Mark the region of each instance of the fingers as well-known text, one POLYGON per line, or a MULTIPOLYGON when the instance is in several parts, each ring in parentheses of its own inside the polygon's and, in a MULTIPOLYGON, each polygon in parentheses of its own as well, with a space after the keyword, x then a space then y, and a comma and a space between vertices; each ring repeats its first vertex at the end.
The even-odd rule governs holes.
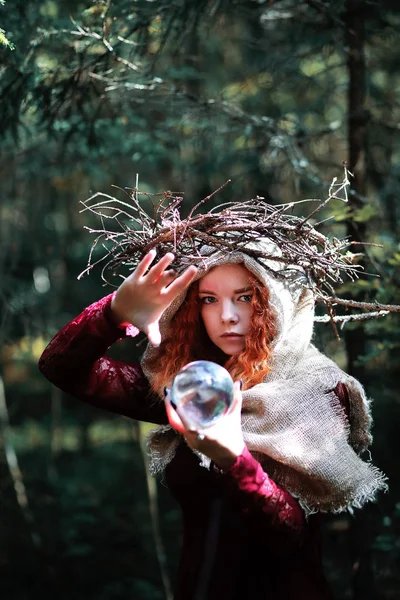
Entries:
POLYGON ((178 295, 185 289, 186 289, 193 280, 198 270, 194 265, 191 265, 179 276, 170 284, 166 290, 169 299, 173 300, 172 299, 178 295))
POLYGON ((172 262, 175 258, 173 253, 167 252, 159 261, 159 262, 152 267, 149 272, 148 275, 152 282, 155 283, 159 281, 159 280, 164 274, 167 268, 172 262))
POLYGON ((142 277, 145 273, 153 261, 156 256, 157 253, 155 249, 153 249, 149 251, 139 263, 134 272, 134 274, 138 277, 142 277))
MULTIPOLYGON (((174 253, 168 252, 150 269, 147 275, 150 275, 151 279, 155 282, 163 275, 165 271, 168 266, 174 259, 174 253)), ((134 272, 135 276, 139 278, 143 277, 146 273, 150 266, 153 262, 157 254, 156 248, 149 251, 139 263, 134 272)), ((168 273, 172 273, 169 270, 168 273)))
POLYGON ((234 399, 236 402, 241 404, 242 402, 242 380, 239 380, 234 382, 234 399))
POLYGON ((165 271, 164 272, 160 277, 158 281, 159 282, 166 287, 170 285, 173 280, 177 277, 177 272, 173 269, 169 269, 165 271))
POLYGON ((172 404, 170 398, 169 389, 165 396, 165 402, 166 410, 169 422, 172 427, 180 433, 186 436, 197 436, 198 432, 190 428, 188 424, 183 420, 179 414, 177 409, 172 404))
POLYGON ((157 347, 160 345, 161 341, 161 334, 159 329, 159 325, 158 320, 157 322, 151 323, 149 324, 148 328, 145 332, 149 340, 149 341, 153 347, 157 347))
POLYGON ((136 278, 140 278, 147 275, 154 284, 162 281, 168 288, 168 295, 173 298, 186 288, 192 281, 197 272, 197 268, 193 265, 189 266, 180 276, 176 277, 176 273, 174 269, 166 269, 173 261, 175 257, 171 251, 167 253, 148 271, 157 254, 156 249, 151 249, 140 262, 132 275, 136 278))
MULTIPOLYGON (((169 390, 165 398, 166 411, 170 425, 179 432, 186 436, 190 434, 197 436, 199 432, 190 428, 180 417, 176 409, 172 406, 169 393, 169 390)), ((240 382, 235 382, 234 387, 235 391, 233 401, 229 411, 230 413, 237 412, 239 416, 239 422, 240 418, 242 403, 242 396, 240 386, 240 382)), ((227 416, 222 418, 226 422, 227 416)))
POLYGON ((241 382, 239 381, 235 381, 234 384, 234 391, 233 400, 228 412, 233 413, 237 412, 240 416, 241 411, 243 398, 242 397, 241 386, 241 382))
POLYGON ((175 409, 172 406, 169 399, 169 395, 167 395, 165 399, 165 403, 167 415, 170 425, 176 430, 180 433, 184 434, 186 433, 186 429, 183 423, 175 409))

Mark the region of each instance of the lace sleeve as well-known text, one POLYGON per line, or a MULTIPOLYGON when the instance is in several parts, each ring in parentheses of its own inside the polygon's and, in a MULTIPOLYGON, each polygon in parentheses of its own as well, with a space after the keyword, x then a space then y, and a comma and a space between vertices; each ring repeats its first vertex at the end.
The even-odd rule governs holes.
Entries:
POLYGON ((242 453, 224 475, 227 484, 231 489, 234 501, 252 521, 256 521, 256 525, 258 529, 266 528, 268 536, 275 532, 280 548, 297 547, 303 542, 306 525, 305 514, 297 501, 285 490, 272 481, 262 468, 260 464, 245 447, 242 453))
POLYGON ((140 332, 132 326, 119 328, 113 323, 110 315, 112 294, 89 306, 77 317, 63 328, 53 339, 45 349, 39 361, 39 369, 52 383, 64 391, 94 406, 136 419, 164 425, 168 422, 163 402, 151 395, 149 384, 139 364, 135 364, 114 360, 104 355, 112 344, 127 336, 134 337, 140 332))
MULTIPOLYGON (((259 529, 266 527, 269 535, 275 531, 277 542, 276 547, 283 549, 300 546, 305 538, 308 526, 305 514, 299 503, 289 492, 278 485, 269 477, 260 464, 246 448, 224 475, 227 484, 231 489, 233 499, 254 523, 259 529)), ((343 418, 348 419, 350 415, 348 392, 345 385, 339 383, 334 391, 339 399, 344 410, 343 418)))

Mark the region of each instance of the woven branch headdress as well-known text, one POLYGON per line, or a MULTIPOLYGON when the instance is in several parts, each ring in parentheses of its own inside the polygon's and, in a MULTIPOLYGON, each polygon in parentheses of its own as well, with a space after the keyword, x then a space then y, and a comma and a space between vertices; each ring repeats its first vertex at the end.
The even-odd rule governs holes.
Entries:
POLYGON ((340 184, 333 182, 326 201, 301 201, 275 206, 269 204, 261 197, 242 202, 227 202, 202 213, 198 212, 221 188, 194 206, 184 219, 181 215, 183 196, 169 191, 157 196, 141 192, 137 188, 121 190, 128 198, 124 201, 102 193, 96 193, 84 203, 85 208, 100 217, 102 225, 100 229, 86 228, 96 235, 91 250, 87 267, 79 277, 91 270, 97 263, 102 263, 102 279, 110 284, 110 276, 121 275, 125 269, 133 270, 146 253, 156 247, 159 256, 172 251, 176 258, 171 266, 179 273, 190 264, 201 265, 204 260, 204 250, 209 254, 213 250, 228 254, 234 251, 242 251, 261 263, 266 269, 265 260, 277 262, 285 268, 274 272, 275 277, 283 277, 292 269, 301 270, 305 275, 305 285, 312 290, 316 302, 322 302, 327 310, 327 316, 315 319, 330 322, 353 320, 382 316, 390 311, 400 311, 400 307, 375 303, 361 303, 336 297, 335 288, 347 278, 354 282, 363 270, 362 266, 354 262, 358 255, 349 250, 354 243, 348 239, 329 238, 317 230, 318 224, 312 225, 310 221, 332 198, 347 200, 348 173, 345 167, 345 180, 340 184), (335 308, 337 304, 366 309, 372 312, 342 317, 336 315, 335 308), (317 206, 306 218, 293 215, 293 208, 302 202, 317 202, 317 206), (280 253, 268 251, 271 246, 258 245, 253 242, 266 237, 280 253), (93 259, 95 248, 103 246, 103 255, 97 260, 93 259), (339 195, 344 192, 345 198, 339 195))

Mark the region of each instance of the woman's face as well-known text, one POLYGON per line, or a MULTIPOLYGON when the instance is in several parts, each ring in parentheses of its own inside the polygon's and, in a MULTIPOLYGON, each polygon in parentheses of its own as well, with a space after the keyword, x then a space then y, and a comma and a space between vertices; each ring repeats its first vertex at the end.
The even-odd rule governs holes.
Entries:
POLYGON ((212 342, 227 355, 239 354, 244 350, 246 337, 249 333, 253 311, 251 303, 253 291, 248 270, 242 264, 230 264, 213 267, 199 282, 200 311, 207 334, 212 342))

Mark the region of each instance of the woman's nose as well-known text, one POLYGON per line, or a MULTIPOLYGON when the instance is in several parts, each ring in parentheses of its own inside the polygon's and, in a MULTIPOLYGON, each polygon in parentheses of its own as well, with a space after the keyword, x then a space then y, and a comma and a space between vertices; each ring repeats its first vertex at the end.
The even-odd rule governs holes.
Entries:
POLYGON ((222 304, 222 308, 221 317, 222 322, 237 322, 238 319, 237 312, 233 303, 231 302, 227 302, 222 304))

